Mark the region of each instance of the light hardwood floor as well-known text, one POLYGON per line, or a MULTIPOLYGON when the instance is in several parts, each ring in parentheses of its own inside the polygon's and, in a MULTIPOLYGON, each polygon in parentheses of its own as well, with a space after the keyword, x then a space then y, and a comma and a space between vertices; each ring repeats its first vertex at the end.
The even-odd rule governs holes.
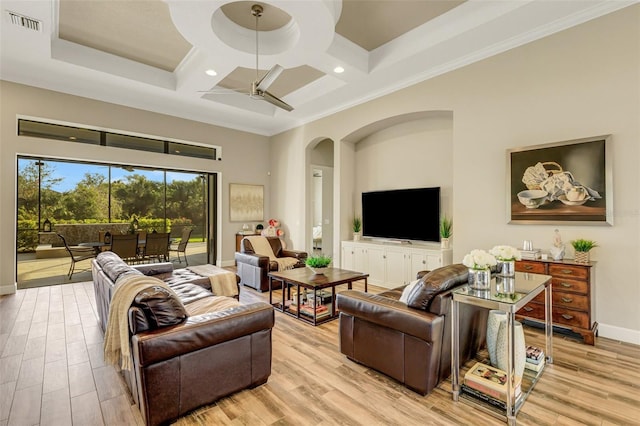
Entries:
MULTIPOLYGON (((132 403, 125 385, 114 368, 104 364, 102 356, 102 333, 97 324, 92 282, 20 290, 14 295, 0 297, 0 425, 142 425, 138 409, 132 403)), ((178 420, 177 425, 333 425, 387 425, 450 424, 499 425, 503 423, 466 405, 451 401, 450 384, 447 380, 428 396, 423 397, 410 391, 391 379, 348 360, 338 351, 337 320, 314 328, 276 312, 276 325, 273 331, 273 356, 272 373, 267 384, 254 389, 240 392, 194 412, 178 420)), ((640 347, 597 337, 595 347, 581 344, 561 336, 555 336, 555 364, 548 367, 518 416, 518 423, 525 425, 593 425, 640 424, 640 347)), ((525 328, 527 343, 543 345, 543 335, 538 329, 525 328)), ((241 301, 266 300, 266 295, 243 288, 241 301)))

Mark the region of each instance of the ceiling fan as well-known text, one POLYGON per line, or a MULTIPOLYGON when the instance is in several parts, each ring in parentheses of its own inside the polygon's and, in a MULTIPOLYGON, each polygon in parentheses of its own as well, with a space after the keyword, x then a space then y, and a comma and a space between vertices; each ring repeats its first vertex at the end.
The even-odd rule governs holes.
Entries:
MULTIPOLYGON (((258 41, 259 31, 258 32, 259 19, 263 13, 263 7, 258 4, 254 4, 251 8, 251 13, 256 19, 255 31, 256 37, 256 80, 252 82, 248 94, 253 99, 266 101, 278 107, 287 111, 292 111, 294 108, 282 100, 267 91, 268 87, 273 84, 280 74, 284 71, 283 67, 277 64, 272 67, 261 79, 259 76, 259 69, 258 65, 259 51, 259 45, 258 41)), ((214 90, 212 91, 204 91, 204 93, 221 93, 214 90)), ((228 90, 226 93, 230 93, 228 90)))

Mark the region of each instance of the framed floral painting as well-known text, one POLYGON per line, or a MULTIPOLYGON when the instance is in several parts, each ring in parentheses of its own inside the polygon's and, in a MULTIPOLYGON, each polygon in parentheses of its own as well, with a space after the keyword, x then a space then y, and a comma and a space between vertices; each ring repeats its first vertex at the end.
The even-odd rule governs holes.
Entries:
POLYGON ((610 141, 611 135, 606 135, 575 140, 511 149, 507 150, 508 190, 507 198, 509 223, 536 224, 546 224, 613 225, 612 175, 610 141))

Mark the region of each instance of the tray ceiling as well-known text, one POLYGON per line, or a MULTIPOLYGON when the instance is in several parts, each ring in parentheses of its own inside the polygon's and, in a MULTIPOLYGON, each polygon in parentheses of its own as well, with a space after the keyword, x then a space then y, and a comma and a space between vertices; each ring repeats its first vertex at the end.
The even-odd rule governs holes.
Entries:
POLYGON ((275 0, 267 2, 212 0, 90 0, 42 0, 20 1, 1 0, 3 16, 0 73, 2 79, 210 123, 270 135, 399 89, 630 5, 635 1, 577 0, 571 2, 538 0, 513 2, 495 1, 312 0, 300 1, 275 0), (287 112, 245 95, 255 77, 255 18, 250 12, 252 4, 261 4, 265 10, 259 22, 259 77, 277 63, 286 69, 268 90, 293 106, 295 111, 287 112), (8 11, 41 21, 40 32, 8 23, 8 11), (344 69, 344 73, 333 72, 338 65, 344 69), (215 76, 206 75, 205 70, 215 70, 215 76))

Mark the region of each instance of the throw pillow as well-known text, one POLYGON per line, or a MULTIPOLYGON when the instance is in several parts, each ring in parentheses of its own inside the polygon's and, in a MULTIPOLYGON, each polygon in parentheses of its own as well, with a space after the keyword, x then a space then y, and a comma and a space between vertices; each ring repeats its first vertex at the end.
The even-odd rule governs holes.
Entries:
POLYGON ((427 310, 433 298, 437 295, 467 281, 468 279, 468 268, 460 263, 439 268, 432 271, 421 278, 408 296, 407 306, 414 308, 427 310))
POLYGON ((418 284, 420 280, 416 280, 410 283, 404 288, 400 298, 399 299, 400 302, 407 304, 408 302, 408 298, 411 293, 416 285, 418 284))
POLYGON ((142 309, 149 323, 150 328, 153 329, 181 323, 187 318, 187 313, 184 306, 177 296, 172 292, 162 287, 154 286, 138 293, 135 298, 133 305, 142 309))

